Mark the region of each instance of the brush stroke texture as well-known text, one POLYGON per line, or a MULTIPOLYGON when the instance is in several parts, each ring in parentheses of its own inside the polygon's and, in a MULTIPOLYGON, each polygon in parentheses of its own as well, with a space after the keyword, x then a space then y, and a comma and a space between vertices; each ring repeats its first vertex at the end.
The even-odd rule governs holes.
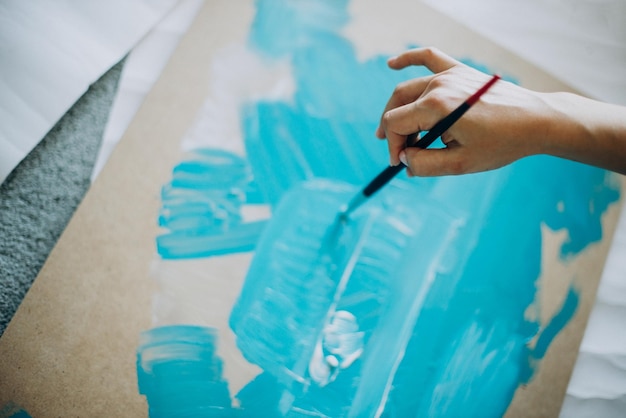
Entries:
MULTIPOLYGON (((542 323, 536 304, 541 266, 542 225, 568 233, 559 253, 564 260, 575 256, 602 237, 601 215, 619 198, 618 185, 606 171, 544 156, 528 158, 496 171, 465 176, 422 179, 397 178, 344 224, 336 224, 337 210, 387 163, 385 143, 371 139, 381 110, 394 85, 405 79, 427 74, 417 67, 400 73, 387 70, 384 56, 358 62, 352 44, 339 33, 348 20, 347 1, 311 1, 259 0, 249 39, 250 48, 267 60, 290 60, 295 91, 291 100, 251 100, 241 108, 245 157, 208 148, 175 169, 173 182, 165 188, 161 225, 171 231, 156 241, 162 258, 205 257, 255 249, 255 255, 229 321, 243 356, 264 371, 233 397, 232 416, 418 416, 502 416, 519 385, 529 382, 554 337, 577 311, 578 295, 574 286, 565 294, 561 311, 548 323, 542 323), (242 222, 241 208, 250 202, 272 205, 272 219, 263 226, 242 222)), ((171 397, 168 408, 187 408, 182 400, 171 397)), ((152 388, 142 389, 152 407, 152 388)), ((170 374, 170 383, 177 385, 176 373, 170 374)), ((144 344, 137 353, 143 359, 144 344)))
POLYGON ((150 417, 221 417, 231 409, 231 402, 227 382, 222 379, 222 360, 216 355, 217 339, 215 330, 209 328, 193 326, 168 326, 152 329, 141 334, 137 360, 137 372, 139 393, 145 395, 148 401, 150 417))

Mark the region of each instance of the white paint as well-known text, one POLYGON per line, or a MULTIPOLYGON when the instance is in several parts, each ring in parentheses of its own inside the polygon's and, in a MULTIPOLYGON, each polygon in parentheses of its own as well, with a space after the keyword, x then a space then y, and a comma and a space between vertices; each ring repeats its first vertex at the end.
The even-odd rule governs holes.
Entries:
POLYGON ((199 112, 193 125, 182 142, 182 149, 187 150, 204 147, 216 147, 242 155, 245 153, 241 128, 240 113, 241 107, 244 103, 263 99, 289 101, 295 89, 290 63, 286 61, 278 62, 265 60, 242 44, 234 44, 216 53, 210 76, 211 82, 210 93, 199 112))
POLYGON ((340 370, 349 368, 363 353, 364 342, 363 341, 364 333, 360 331, 357 319, 351 312, 341 310, 334 313, 329 321, 323 329, 321 337, 316 346, 312 357, 309 363, 309 374, 314 382, 323 387, 335 380, 340 370))

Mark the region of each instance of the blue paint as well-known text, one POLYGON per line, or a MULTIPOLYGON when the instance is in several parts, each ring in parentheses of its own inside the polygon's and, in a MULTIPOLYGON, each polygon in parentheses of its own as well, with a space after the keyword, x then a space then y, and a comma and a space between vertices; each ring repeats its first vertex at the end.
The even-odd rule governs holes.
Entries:
POLYGON ((186 231, 182 232, 172 232, 157 238, 157 244, 160 256, 165 259, 173 259, 207 257, 226 254, 252 251, 255 247, 257 241, 266 224, 266 221, 258 221, 243 223, 229 228, 223 232, 214 232, 210 229, 198 228, 191 233, 186 231))
POLYGON ((364 184, 372 178, 389 162, 385 142, 372 139, 382 110, 396 84, 406 79, 431 74, 427 69, 415 67, 397 72, 390 71, 386 64, 386 57, 378 56, 362 62, 357 59, 354 48, 337 30, 350 19, 346 9, 348 2, 344 0, 300 3, 281 1, 257 1, 257 15, 250 32, 249 43, 261 54, 273 59, 288 57, 292 66, 297 89, 292 100, 288 102, 264 101, 249 103, 243 110, 243 129, 247 155, 256 178, 263 194, 268 202, 276 204, 282 195, 298 182, 318 177, 335 179, 358 185, 364 184))
POLYGON ((533 349, 529 349, 528 362, 522 365, 520 372, 520 381, 524 383, 528 382, 532 377, 535 370, 538 366, 540 361, 545 355, 552 342, 560 332, 574 316, 579 305, 580 297, 577 290, 571 286, 560 309, 552 318, 544 328, 539 332, 533 349))
MULTIPOLYGON (((161 225, 171 231, 157 240, 162 258, 201 257, 255 249, 255 255, 229 321, 243 356, 264 371, 236 395, 240 407, 227 411, 246 416, 502 416, 519 385, 529 381, 553 339, 577 311, 578 296, 573 289, 566 295, 562 310, 547 324, 540 323, 537 303, 542 244, 541 225, 569 233, 560 253, 563 258, 573 257, 602 238, 601 217, 620 194, 615 178, 603 170, 545 156, 530 157, 493 172, 454 177, 409 180, 400 176, 351 216, 347 224, 335 224, 338 209, 387 163, 386 145, 372 138, 380 113, 393 87, 400 81, 428 73, 420 67, 397 73, 387 69, 384 56, 358 62, 352 45, 339 32, 348 19, 347 1, 290 2, 283 0, 257 0, 257 13, 250 32, 249 44, 268 59, 290 59, 296 84, 294 100, 247 102, 241 115, 247 158, 213 150, 202 150, 191 160, 175 168, 173 182, 164 189, 161 225), (265 225, 242 222, 241 206, 248 203, 270 203, 273 208, 272 219, 265 225)), ((167 384, 176 387, 178 379, 173 371, 167 384)), ((142 393, 154 393, 146 382, 142 393)), ((141 383, 150 379, 139 373, 141 383)))
MULTIPOLYGON (((539 321, 526 318, 524 313, 537 297, 536 283, 541 263, 541 215, 533 209, 548 204, 541 193, 533 199, 532 181, 527 177, 529 167, 518 164, 498 171, 455 178, 439 178, 430 189, 417 182, 397 182, 384 190, 345 225, 336 243, 331 245, 323 239, 339 207, 356 189, 336 182, 317 181, 305 183, 285 194, 261 240, 238 302, 232 311, 231 325, 238 338, 238 345, 245 357, 275 377, 282 402, 277 407, 284 416, 295 410, 324 410, 328 416, 356 416, 378 410, 402 416, 453 416, 463 410, 481 416, 502 416, 520 383, 526 383, 551 340, 575 313, 577 294, 571 290, 561 311, 543 331, 533 352, 527 346, 540 327, 539 321), (333 382, 320 384, 301 359, 312 359, 330 314, 342 309, 355 315, 365 344, 359 359, 335 376, 333 382), (339 282, 348 273, 348 283, 339 282), (537 215, 521 215, 524 210, 537 215)), ((537 170, 549 161, 539 157, 531 168, 537 170)), ((566 175, 577 175, 573 165, 566 175)))
MULTIPOLYGON (((323 382, 325 392, 316 403, 332 410, 331 416, 342 416, 352 403, 359 412, 378 408, 386 395, 402 349, 410 338, 413 325, 447 247, 457 234, 462 221, 448 213, 418 203, 414 211, 399 203, 408 203, 409 185, 403 183, 390 186, 379 206, 367 206, 368 210, 358 211, 344 227, 337 242, 331 243, 323 239, 341 206, 357 191, 356 187, 316 180, 291 190, 276 209, 271 223, 261 239, 239 300, 232 311, 231 326, 237 335, 239 347, 248 360, 274 375, 281 384, 303 391, 320 382, 310 376, 310 368, 317 359, 311 360, 335 312, 348 312, 357 318, 359 338, 366 347, 362 356, 341 371, 342 378, 330 384, 323 382), (420 232, 432 236, 427 251, 416 238, 420 232), (421 253, 421 257, 405 257, 411 253, 421 253), (342 393, 342 397, 330 396, 338 390, 342 393), (360 375, 372 376, 362 381, 360 375), (409 273, 411 280, 402 280, 409 273), (389 328, 383 324, 396 324, 389 328)), ((295 405, 282 406, 284 412, 295 405)))
POLYGON ((216 355, 217 341, 216 331, 210 328, 195 326, 169 326, 152 329, 141 334, 136 363, 139 393, 145 396, 148 402, 150 417, 220 417, 231 416, 231 401, 227 383, 222 377, 222 360, 216 355))
POLYGON ((31 418, 31 415, 27 411, 23 409, 13 402, 10 402, 0 409, 0 418, 31 418))
POLYGON ((263 202, 246 160, 234 154, 222 150, 212 149, 197 149, 189 158, 174 168, 171 182, 162 189, 162 205, 159 217, 159 225, 169 231, 158 237, 156 243, 159 255, 165 259, 173 259, 206 257, 253 250, 260 234, 265 225, 265 221, 244 222, 241 212, 243 204, 258 204, 263 202))
POLYGON ((562 256, 566 258, 578 254, 589 244, 601 240, 602 234, 601 216, 605 213, 609 205, 619 200, 619 182, 616 175, 596 168, 565 160, 545 158, 548 164, 544 166, 539 164, 535 167, 538 171, 534 175, 536 179, 544 184, 538 191, 538 199, 544 198, 544 204, 541 208, 546 224, 554 230, 564 229, 568 231, 568 237, 561 249, 562 256), (550 206, 559 203, 563 203, 563 211, 557 210, 550 206), (566 178, 566 173, 575 173, 575 179, 566 178), (553 173, 560 173, 556 177, 553 173))
POLYGON ((532 352, 533 357, 540 359, 543 358, 551 343, 559 332, 561 331, 574 315, 579 304, 579 293, 572 287, 571 287, 560 310, 550 321, 540 334, 536 344, 532 352))
POLYGON ((255 4, 256 10, 256 16, 251 26, 249 40, 254 49, 274 58, 289 56, 328 36, 342 40, 336 33, 350 20, 347 11, 348 0, 329 0, 311 1, 298 3, 281 0, 257 0, 255 4))

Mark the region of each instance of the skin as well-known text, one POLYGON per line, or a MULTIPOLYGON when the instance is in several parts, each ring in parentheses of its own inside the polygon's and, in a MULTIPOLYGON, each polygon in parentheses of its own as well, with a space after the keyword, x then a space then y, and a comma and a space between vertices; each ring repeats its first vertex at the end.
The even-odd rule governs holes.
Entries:
POLYGON ((464 116, 441 136, 446 148, 434 149, 405 148, 406 136, 412 133, 428 130, 481 87, 491 76, 461 63, 435 48, 420 48, 407 51, 388 60, 389 67, 397 70, 413 65, 425 66, 434 73, 429 76, 405 81, 397 86, 384 109, 376 135, 380 139, 387 139, 391 165, 397 165, 401 161, 407 165, 409 175, 426 176, 455 175, 496 169, 530 155, 545 154, 568 159, 626 174, 626 107, 600 102, 570 93, 544 93, 534 91, 500 80, 470 108, 464 116))

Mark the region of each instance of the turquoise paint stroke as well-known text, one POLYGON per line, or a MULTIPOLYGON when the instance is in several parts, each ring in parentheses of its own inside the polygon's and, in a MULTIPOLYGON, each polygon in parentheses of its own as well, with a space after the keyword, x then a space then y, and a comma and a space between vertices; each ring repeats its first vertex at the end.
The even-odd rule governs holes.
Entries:
POLYGON ((27 411, 20 407, 16 403, 10 402, 0 409, 0 418, 31 418, 31 415, 27 411))
POLYGON ((574 315, 579 304, 579 294, 572 286, 569 290, 563 305, 559 311, 550 321, 541 333, 532 352, 533 357, 540 359, 544 357, 551 343, 559 332, 561 331, 574 315))
POLYGON ((283 388, 279 410, 283 413, 305 408, 302 404, 310 403, 329 416, 359 415, 378 408, 384 401, 404 347, 411 336, 413 325, 450 243, 457 237, 462 222, 454 211, 447 213, 426 205, 415 205, 415 212, 403 203, 410 202, 407 185, 393 185, 381 204, 356 213, 342 229, 337 241, 331 243, 323 238, 342 204, 358 190, 354 187, 314 180, 288 192, 273 215, 280 223, 271 222, 260 243, 239 300, 232 311, 231 326, 237 336, 238 346, 246 358, 274 376, 283 388), (338 335, 327 335, 339 312, 343 318, 353 318, 351 325, 338 335), (432 236, 428 248, 424 248, 416 238, 420 234, 432 236), (308 388, 319 385, 317 397, 311 399, 308 388), (332 378, 324 376, 323 367, 332 378), (294 393, 301 394, 289 402, 294 393))
POLYGON ((377 174, 388 162, 385 142, 373 140, 373 134, 388 97, 397 83, 406 79, 431 74, 427 69, 416 67, 397 72, 388 71, 385 57, 377 56, 361 62, 357 59, 353 45, 339 34, 339 30, 348 20, 347 1, 329 1, 300 3, 284 1, 257 1, 257 14, 249 34, 249 43, 259 53, 270 59, 289 58, 297 88, 290 102, 270 101, 249 102, 243 109, 242 119, 246 152, 256 179, 263 179, 259 186, 267 201, 275 205, 284 193, 299 182, 319 177, 337 179, 353 184, 363 184, 377 174))
MULTIPOLYGON (((408 79, 430 75, 430 71, 424 67, 412 67, 399 71, 388 70, 386 56, 375 56, 364 61, 358 59, 353 45, 340 34, 340 28, 350 20, 347 10, 348 1, 295 2, 258 0, 256 16, 249 35, 249 44, 259 53, 270 59, 289 58, 297 87, 294 96, 289 102, 271 101, 257 101, 247 104, 242 111, 244 137, 247 155, 256 179, 265 179, 258 185, 268 203, 276 204, 284 192, 299 182, 319 177, 336 179, 357 185, 368 183, 388 162, 386 143, 372 139, 380 117, 390 94, 397 84, 408 79)), ((462 60, 480 69, 486 68, 468 60, 462 60)), ((515 81, 509 76, 505 75, 504 80, 515 81)))
MULTIPOLYGON (((310 411, 336 416, 358 416, 361 411, 376 412, 385 401, 384 414, 399 416, 445 416, 470 411, 486 416, 499 416, 505 411, 518 385, 527 381, 532 356, 527 346, 541 326, 536 318, 526 318, 526 311, 536 300, 541 261, 541 224, 570 232, 561 250, 563 256, 574 255, 602 237, 600 216, 619 196, 618 188, 605 171, 547 157, 533 157, 492 173, 455 178, 412 180, 408 192, 413 198, 403 203, 417 211, 424 203, 430 210, 423 211, 426 219, 433 208, 455 215, 450 218, 465 225, 457 231, 458 238, 444 246, 445 259, 414 318, 398 318, 398 322, 383 322, 391 328, 378 356, 367 357, 375 350, 370 339, 377 327, 365 328, 363 359, 353 363, 352 370, 342 371, 332 385, 313 392, 311 378, 303 368, 299 356, 310 358, 315 348, 312 343, 323 327, 323 308, 333 293, 332 271, 314 277, 310 273, 328 249, 316 247, 299 235, 298 248, 311 252, 308 264, 300 252, 289 258, 264 252, 265 245, 290 242, 280 234, 291 226, 291 215, 277 210, 272 222, 282 226, 281 230, 268 226, 230 321, 244 356, 274 376, 281 392, 287 387, 294 399, 287 406, 284 392, 279 411, 308 406, 310 411), (356 383, 348 377, 341 388, 341 378, 361 368, 366 358, 371 358, 370 381, 356 383), (405 352, 397 369, 374 366, 395 353, 405 352), (280 260, 286 266, 271 272, 254 263, 258 260, 280 260), (321 292, 320 305, 308 307, 301 297, 321 292), (398 338, 400 326, 414 320, 410 339, 398 338), (298 397, 289 378, 308 388, 308 394, 298 397), (388 393, 371 383, 391 380, 394 390, 388 393), (478 363, 470 361, 471 342, 477 348, 478 363), (279 335, 283 344, 276 348, 272 335, 279 335), (307 289, 280 284, 292 280, 307 289), (452 340, 465 343, 450 348, 452 340), (271 294, 263 293, 264 286, 274 290, 271 294), (254 305, 249 319, 244 312, 254 305), (308 333, 299 335, 301 324, 308 333), (357 391, 344 390, 361 385, 357 391)), ((301 181, 323 176, 361 186, 384 165, 377 141, 360 141, 371 137, 387 95, 398 81, 427 74, 421 67, 402 74, 386 71, 383 56, 358 63, 352 46, 339 35, 337 25, 344 21, 345 3, 321 6, 310 13, 335 17, 328 21, 310 18, 308 7, 290 2, 260 2, 249 40, 259 52, 275 58, 290 57, 298 87, 293 102, 252 102, 242 112, 246 145, 255 177, 269 179, 259 186, 270 203, 289 201, 285 194, 301 181), (267 28, 281 26, 278 32, 267 28), (269 159, 279 164, 267 165, 269 159)), ((322 209, 300 196, 305 213, 293 206, 288 212, 299 213, 298 222, 319 226, 318 238, 332 220, 330 213, 324 224, 318 217, 322 209)), ((355 279, 353 283, 359 291, 350 297, 355 300, 390 296, 380 288, 371 293, 355 279)), ((435 233, 414 232, 421 246, 428 246, 452 224, 452 220, 435 233)), ((414 283, 417 273, 408 269, 404 274, 395 272, 394 279, 403 286, 414 283)), ((381 252, 380 258, 371 256, 366 262, 390 268, 395 263, 381 252)), ((399 218, 407 228, 420 228, 407 217, 399 218)), ((402 205, 396 195, 387 211, 402 205)), ((407 259, 412 258, 401 245, 395 249, 407 259)), ((386 190, 374 206, 393 192, 386 190)), ((414 300, 415 294, 405 290, 402 294, 414 300)), ((381 319, 374 306, 372 318, 381 319)), ((413 258, 413 270, 420 263, 413 258)), ((340 202, 330 206, 336 210, 340 202)))
MULTIPOLYGON (((338 33, 348 20, 347 1, 292 2, 284 0, 259 0, 249 39, 250 45, 268 59, 290 58, 297 89, 291 102, 250 102, 241 111, 247 158, 211 160, 212 149, 203 164, 185 164, 177 174, 182 181, 166 188, 169 201, 161 224, 187 231, 175 241, 181 245, 206 227, 217 240, 240 223, 240 206, 250 198, 273 205, 273 217, 260 234, 234 239, 251 246, 232 246, 234 252, 255 247, 256 252, 240 295, 229 320, 242 355, 264 371, 236 395, 241 416, 466 416, 502 416, 519 385, 528 382, 552 340, 575 313, 578 295, 572 290, 565 299, 562 311, 545 327, 529 308, 537 301, 542 249, 541 225, 568 232, 560 253, 563 258, 575 256, 602 237, 601 217, 620 194, 614 178, 603 170, 545 156, 527 158, 494 172, 455 177, 409 180, 400 175, 340 228, 333 243, 327 239, 339 207, 387 163, 385 143, 372 139, 379 115, 393 87, 402 80, 428 74, 420 67, 397 73, 387 70, 384 56, 358 62, 353 46, 338 33), (210 217, 197 217, 208 198, 210 217), (333 327, 337 318, 351 318, 345 327, 333 327), (542 328, 534 349, 529 346, 542 328)), ((211 242, 208 256, 231 251, 229 246, 211 242)), ((203 252, 182 250, 184 256, 202 256, 203 252)))
POLYGON ((231 401, 227 383, 222 377, 222 360, 216 355, 217 343, 216 330, 204 327, 179 325, 155 328, 141 334, 136 363, 139 393, 145 395, 149 406, 149 416, 153 418, 190 417, 228 417, 231 409, 231 401))
POLYGON ((355 191, 338 183, 310 182, 290 191, 279 204, 275 216, 262 237, 240 297, 232 312, 231 323, 240 349, 250 362, 259 365, 275 379, 279 400, 275 408, 282 417, 300 410, 319 416, 371 416, 377 411, 392 416, 451 416, 463 412, 483 416, 502 416, 519 384, 527 382, 536 366, 536 359, 576 311, 577 294, 570 290, 563 309, 545 328, 534 351, 527 346, 540 327, 538 320, 524 317, 526 309, 535 301, 541 256, 540 225, 515 219, 517 225, 502 228, 513 198, 520 210, 528 210, 517 193, 511 193, 508 187, 523 187, 513 168, 490 173, 447 179, 425 194, 413 195, 410 184, 394 184, 352 218, 332 248, 322 240, 340 205, 355 191), (316 349, 331 312, 346 311, 355 315, 364 345, 360 357, 344 370, 339 370, 331 383, 317 381, 312 368, 316 349), (518 241, 523 245, 512 246, 518 254, 503 253, 495 243, 518 241), (488 263, 483 260, 484 252, 490 253, 488 263), (469 198, 480 194, 483 200, 469 198))
POLYGON ((253 250, 257 240, 265 225, 265 221, 244 222, 240 211, 244 204, 256 204, 263 203, 246 160, 232 153, 216 149, 198 149, 193 152, 188 160, 182 162, 174 168, 171 182, 163 188, 161 195, 162 205, 159 217, 159 225, 168 231, 156 238, 157 251, 163 259, 176 259, 206 257, 253 250))

